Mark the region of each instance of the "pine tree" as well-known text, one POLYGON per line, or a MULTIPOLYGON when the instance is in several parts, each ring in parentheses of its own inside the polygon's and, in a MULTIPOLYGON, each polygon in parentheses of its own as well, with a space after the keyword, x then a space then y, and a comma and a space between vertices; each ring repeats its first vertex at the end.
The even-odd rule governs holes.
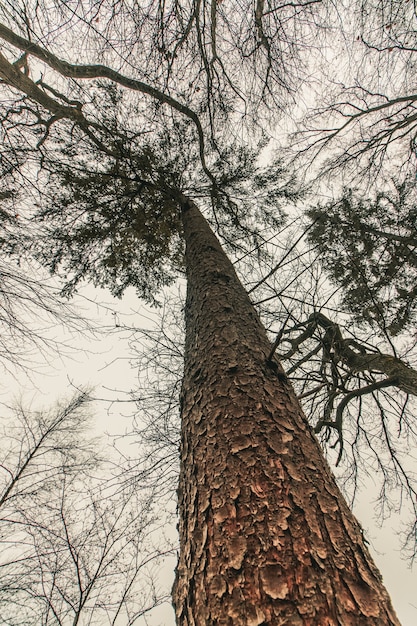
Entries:
MULTIPOLYGON (((360 528, 343 499, 285 373, 271 354, 271 345, 256 312, 233 267, 186 187, 168 151, 157 144, 145 146, 137 154, 95 160, 94 171, 73 156, 70 163, 49 162, 51 199, 38 211, 46 232, 45 240, 37 242, 40 258, 55 271, 65 267, 68 292, 86 278, 120 295, 127 286, 134 286, 143 297, 153 300, 160 285, 169 282, 176 267, 185 268, 187 279, 185 370, 181 399, 182 436, 179 499, 180 554, 174 596, 178 625, 312 624, 399 624, 389 598, 367 549, 360 528), (184 262, 179 263, 184 242, 184 262)), ((263 189, 263 203, 259 192, 257 210, 267 223, 272 206, 276 214, 278 198, 292 195, 292 179, 283 184, 283 172, 278 163, 262 173, 252 156, 243 151, 223 163, 223 184, 212 197, 217 216, 242 233, 252 190, 263 189), (234 204, 228 192, 240 187, 242 203, 234 204)))
POLYGON ((352 515, 338 489, 283 370, 277 361, 268 359, 270 344, 256 313, 231 264, 194 202, 184 198, 182 203, 188 287, 187 293, 185 370, 181 400, 182 427, 181 472, 179 491, 180 530, 180 554, 174 593, 177 621, 180 626, 203 625, 320 625, 399 624, 380 577, 368 553, 360 527, 352 515))

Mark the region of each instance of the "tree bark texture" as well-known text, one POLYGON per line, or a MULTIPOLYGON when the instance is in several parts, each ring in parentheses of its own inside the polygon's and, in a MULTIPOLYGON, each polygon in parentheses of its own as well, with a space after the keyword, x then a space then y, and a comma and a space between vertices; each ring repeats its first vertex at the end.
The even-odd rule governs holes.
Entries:
POLYGON ((399 625, 380 576, 366 548, 360 527, 345 503, 293 391, 277 361, 267 363, 271 345, 256 313, 231 264, 210 227, 193 202, 184 200, 183 216, 188 284, 186 311, 187 327, 184 382, 182 392, 182 434, 179 509, 180 553, 173 593, 177 624, 181 626, 314 626, 399 625))

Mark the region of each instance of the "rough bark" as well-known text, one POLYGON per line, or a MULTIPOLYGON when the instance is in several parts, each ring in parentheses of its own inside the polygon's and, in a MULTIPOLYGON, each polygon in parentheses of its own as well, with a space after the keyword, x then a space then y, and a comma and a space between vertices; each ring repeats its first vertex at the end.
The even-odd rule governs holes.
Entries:
POLYGON ((188 284, 186 314, 187 328, 184 382, 182 392, 182 438, 179 495, 180 525, 180 551, 174 594, 177 622, 179 626, 336 625, 345 626, 399 624, 380 576, 364 543, 361 529, 342 497, 283 371, 277 362, 268 363, 271 345, 243 287, 209 226, 193 202, 184 202, 183 214, 188 284))

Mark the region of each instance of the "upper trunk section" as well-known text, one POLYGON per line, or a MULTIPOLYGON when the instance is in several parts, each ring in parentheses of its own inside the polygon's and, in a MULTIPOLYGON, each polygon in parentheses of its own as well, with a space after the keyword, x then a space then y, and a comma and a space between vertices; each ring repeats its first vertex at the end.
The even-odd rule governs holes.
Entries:
POLYGON ((271 347, 264 329, 232 266, 211 229, 193 202, 184 200, 183 217, 188 285, 186 312, 186 341, 185 370, 182 394, 182 439, 179 496, 180 524, 180 552, 174 596, 178 624, 182 626, 268 626, 395 625, 399 624, 377 571, 364 544, 361 529, 344 502, 292 389, 277 363, 267 364, 267 357, 271 347))

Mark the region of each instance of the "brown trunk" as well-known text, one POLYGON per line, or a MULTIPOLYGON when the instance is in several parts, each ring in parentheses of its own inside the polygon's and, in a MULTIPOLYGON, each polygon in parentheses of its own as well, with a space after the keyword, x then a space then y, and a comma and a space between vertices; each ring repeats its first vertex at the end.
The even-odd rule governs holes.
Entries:
POLYGON ((266 363, 271 344, 233 268, 209 226, 195 205, 185 201, 183 214, 188 284, 186 317, 187 327, 184 383, 182 393, 182 440, 179 497, 180 525, 180 552, 174 594, 177 622, 180 626, 225 626, 372 625, 399 624, 380 576, 364 544, 360 527, 350 512, 336 485, 315 438, 279 365, 266 363))

